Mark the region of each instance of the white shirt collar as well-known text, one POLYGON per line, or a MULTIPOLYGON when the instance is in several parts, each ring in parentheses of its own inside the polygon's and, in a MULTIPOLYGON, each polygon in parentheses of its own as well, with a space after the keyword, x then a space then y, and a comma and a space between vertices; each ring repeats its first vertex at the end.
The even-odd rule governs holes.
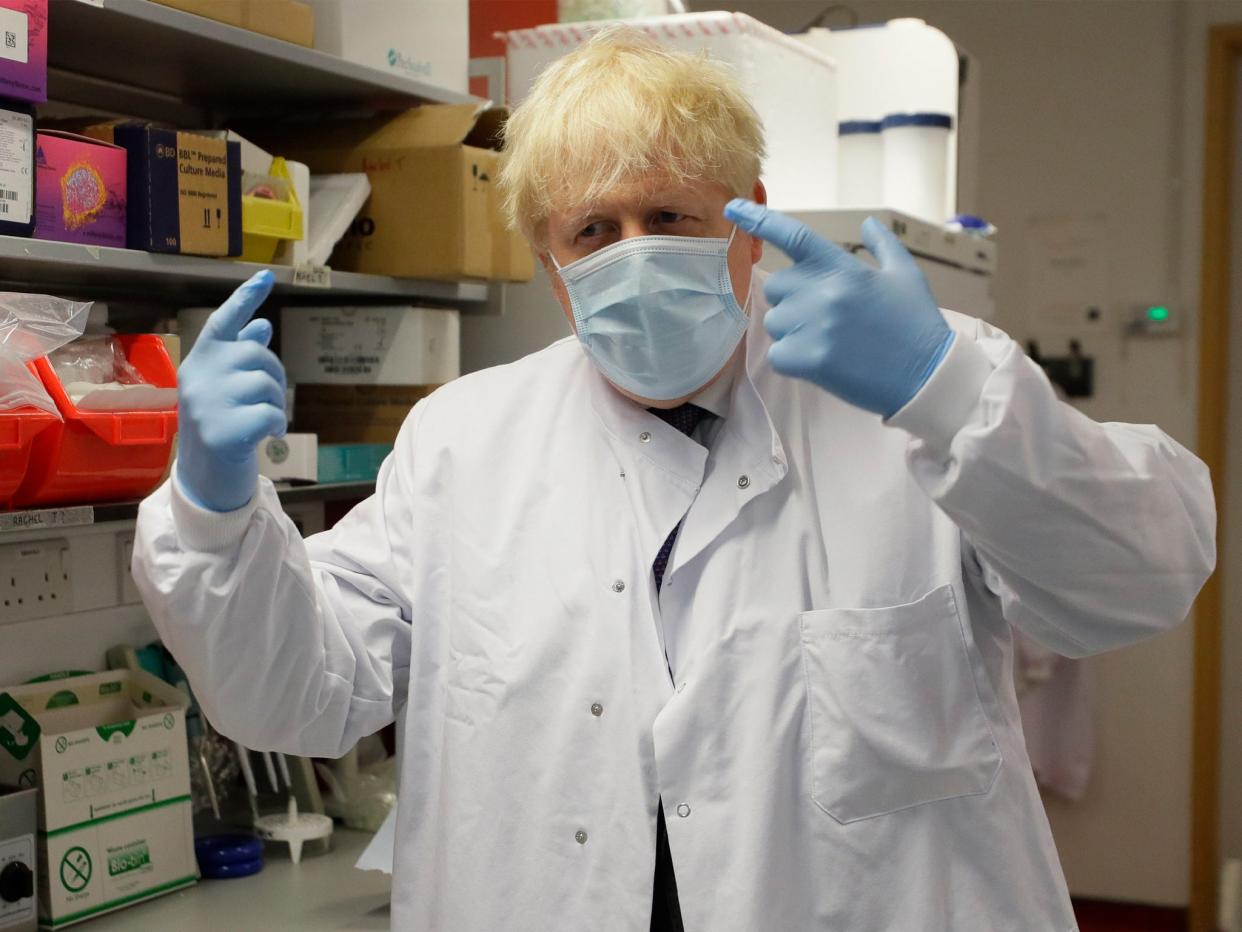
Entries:
POLYGON ((716 381, 690 399, 692 403, 724 420, 729 414, 735 372, 737 367, 737 357, 730 362, 725 370, 716 381))

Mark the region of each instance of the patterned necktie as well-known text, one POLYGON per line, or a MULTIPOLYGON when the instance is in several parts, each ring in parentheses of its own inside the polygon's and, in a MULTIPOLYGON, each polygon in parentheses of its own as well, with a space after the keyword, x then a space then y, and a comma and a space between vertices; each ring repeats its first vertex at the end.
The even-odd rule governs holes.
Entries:
MULTIPOLYGON (((691 403, 684 403, 672 409, 663 409, 649 408, 648 411, 689 437, 696 427, 706 418, 715 417, 712 413, 691 403)), ((680 526, 680 521, 670 533, 658 553, 653 564, 653 572, 658 593, 661 587, 663 578, 680 526)))

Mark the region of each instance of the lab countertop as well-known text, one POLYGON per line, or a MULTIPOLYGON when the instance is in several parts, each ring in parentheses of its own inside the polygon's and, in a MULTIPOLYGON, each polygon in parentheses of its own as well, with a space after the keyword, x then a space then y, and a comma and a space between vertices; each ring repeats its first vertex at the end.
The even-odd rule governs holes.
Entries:
POLYGON ((180 932, 214 932, 221 930, 262 930, 266 932, 296 932, 386 930, 390 928, 389 904, 391 884, 389 876, 377 871, 359 871, 353 865, 372 836, 367 833, 338 828, 332 838, 332 850, 322 855, 305 854, 298 866, 293 864, 286 853, 276 853, 269 844, 262 872, 249 877, 224 880, 201 880, 195 886, 96 918, 76 927, 86 932, 132 931, 136 929, 165 929, 180 932))

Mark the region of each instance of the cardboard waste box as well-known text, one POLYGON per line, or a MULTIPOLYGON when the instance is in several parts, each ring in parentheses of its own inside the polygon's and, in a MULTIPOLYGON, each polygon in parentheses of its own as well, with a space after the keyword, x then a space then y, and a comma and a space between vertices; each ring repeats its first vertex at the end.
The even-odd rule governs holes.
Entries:
POLYGON ((0 783, 39 787, 39 923, 44 928, 60 928, 197 882, 193 841, 184 695, 166 682, 142 672, 113 671, 0 689, 0 783))
POLYGON ((330 261, 334 269, 370 274, 441 280, 480 279, 522 282, 533 278, 533 257, 523 237, 506 229, 496 177, 499 166, 500 129, 508 111, 471 104, 420 106, 397 115, 360 120, 315 123, 313 130, 294 135, 282 125, 278 141, 283 152, 310 166, 313 173, 366 172, 372 194, 330 261))

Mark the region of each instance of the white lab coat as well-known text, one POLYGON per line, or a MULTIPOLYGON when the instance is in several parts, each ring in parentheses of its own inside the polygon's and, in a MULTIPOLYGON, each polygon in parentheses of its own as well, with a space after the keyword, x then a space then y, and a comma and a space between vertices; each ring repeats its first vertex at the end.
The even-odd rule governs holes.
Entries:
POLYGON ((780 377, 767 366, 761 282, 756 282, 747 358, 711 453, 609 388, 574 341, 450 383, 413 409, 371 497, 331 530, 302 542, 265 479, 252 504, 227 516, 203 513, 169 483, 141 507, 133 568, 150 612, 215 727, 252 747, 331 757, 398 717, 403 734, 392 915, 393 929, 444 932, 646 931, 651 908, 657 798, 662 796, 687 932, 810 930, 925 932, 1072 930, 1076 923, 1023 742, 1012 676, 1012 624, 1053 649, 1079 656, 1129 643, 1179 623, 1214 562, 1214 505, 1204 464, 1154 427, 1096 424, 1057 400, 1042 374, 1008 337, 986 324, 950 313, 958 338, 930 381, 888 425, 807 383, 780 377), (658 597, 650 566, 667 533, 686 516, 658 597))

